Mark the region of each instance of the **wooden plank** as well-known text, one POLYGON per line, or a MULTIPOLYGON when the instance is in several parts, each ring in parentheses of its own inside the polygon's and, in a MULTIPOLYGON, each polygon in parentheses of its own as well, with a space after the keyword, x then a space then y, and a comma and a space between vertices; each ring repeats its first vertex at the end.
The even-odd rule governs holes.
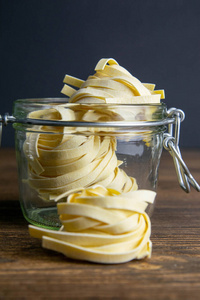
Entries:
MULTIPOLYGON (((62 255, 42 248, 39 240, 31 238, 28 233, 27 224, 22 215, 18 199, 17 173, 14 149, 0 149, 0 299, 31 299, 35 298, 42 299, 129 299, 199 299, 200 289, 200 194, 193 190, 188 194, 183 192, 178 185, 171 157, 168 153, 163 153, 160 169, 157 201, 155 211, 152 220, 152 233, 153 251, 152 258, 118 265, 103 265, 70 260, 62 255)), ((195 178, 200 182, 200 150, 183 151, 183 156, 195 178)))

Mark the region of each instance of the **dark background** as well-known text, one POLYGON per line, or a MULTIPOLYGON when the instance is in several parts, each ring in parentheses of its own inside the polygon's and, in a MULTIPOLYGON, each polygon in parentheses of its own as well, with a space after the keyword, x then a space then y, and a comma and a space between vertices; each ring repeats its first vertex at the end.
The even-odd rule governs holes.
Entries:
MULTIPOLYGON (((157 88, 164 88, 166 93, 166 101, 168 108, 175 107, 183 109, 186 114, 186 119, 182 124, 181 147, 200 147, 200 23, 200 2, 192 0, 145 0, 79 0, 1 0, 0 4, 1 8, 0 22, 0 34, 1 58, 0 72, 1 76, 0 99, 0 113, 12 112, 13 101, 20 98, 51 97, 63 97, 60 91, 63 85, 62 81, 66 73, 84 79, 91 74, 98 60, 103 57, 113 57, 123 66, 143 82, 157 83, 157 88)), ((3 131, 2 146, 14 146, 14 130, 10 124, 3 131)))

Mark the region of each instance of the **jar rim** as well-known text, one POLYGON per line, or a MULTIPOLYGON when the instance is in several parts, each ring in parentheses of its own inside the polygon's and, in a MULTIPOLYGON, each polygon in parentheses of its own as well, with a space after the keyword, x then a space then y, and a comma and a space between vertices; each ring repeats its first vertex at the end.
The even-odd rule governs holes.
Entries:
POLYGON ((126 128, 151 127, 164 126, 168 125, 171 121, 167 119, 167 108, 164 102, 148 104, 145 103, 141 104, 136 104, 94 103, 72 103, 68 102, 68 98, 30 98, 28 99, 19 99, 14 102, 14 118, 13 123, 28 125, 60 126, 73 127, 111 127, 126 128), (56 109, 60 107, 76 111, 87 112, 89 111, 100 112, 104 115, 107 113, 114 112, 116 117, 106 119, 102 118, 97 120, 91 119, 81 119, 67 120, 49 119, 44 116, 35 118, 28 114, 37 110, 41 111, 51 109, 56 109), (119 117, 124 116, 120 119, 119 117))
POLYGON ((82 103, 75 102, 77 103, 69 102, 68 103, 69 98, 67 97, 47 97, 45 98, 30 98, 18 99, 14 101, 14 104, 38 104, 36 105, 42 104, 40 105, 46 104, 50 104, 55 105, 55 103, 58 104, 74 105, 79 105, 98 106, 104 106, 109 107, 113 106, 126 107, 128 106, 133 107, 151 107, 149 106, 156 107, 161 107, 166 108, 166 104, 164 102, 156 103, 142 103, 138 104, 122 103, 82 103))

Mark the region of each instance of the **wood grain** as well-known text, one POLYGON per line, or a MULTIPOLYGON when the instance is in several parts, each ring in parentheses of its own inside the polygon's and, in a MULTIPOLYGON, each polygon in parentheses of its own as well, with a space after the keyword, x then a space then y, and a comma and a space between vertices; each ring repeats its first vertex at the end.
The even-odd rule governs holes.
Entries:
MULTIPOLYGON (((106 299, 148 299, 152 300, 163 299, 175 300, 180 299, 200 299, 200 194, 192 189, 190 194, 186 194, 179 188, 172 160, 168 153, 163 153, 160 168, 158 191, 156 207, 152 220, 152 233, 153 251, 152 258, 118 265, 102 265, 75 261, 68 259, 61 254, 43 249, 39 240, 31 238, 28 233, 27 224, 22 215, 18 200, 17 171, 14 149, 0 149, 0 299, 106 299)), ((183 156, 195 178, 200 182, 200 150, 183 151, 183 156)))

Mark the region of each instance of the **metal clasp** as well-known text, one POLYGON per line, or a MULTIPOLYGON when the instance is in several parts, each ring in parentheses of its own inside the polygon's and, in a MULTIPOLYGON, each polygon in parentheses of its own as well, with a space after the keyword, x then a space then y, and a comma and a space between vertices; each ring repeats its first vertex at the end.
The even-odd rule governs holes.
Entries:
POLYGON ((10 114, 6 113, 2 116, 0 114, 0 146, 1 148, 2 133, 2 125, 3 123, 5 127, 9 121, 9 115, 10 114))
POLYGON ((170 154, 173 158, 174 163, 179 183, 181 187, 185 192, 189 193, 190 191, 190 185, 199 192, 200 192, 200 187, 190 172, 182 158, 181 153, 179 148, 180 128, 181 122, 184 120, 185 116, 184 112, 182 110, 174 108, 170 108, 167 112, 168 116, 168 118, 174 118, 174 123, 168 125, 168 133, 164 133, 164 137, 163 144, 164 148, 169 151, 170 154))

